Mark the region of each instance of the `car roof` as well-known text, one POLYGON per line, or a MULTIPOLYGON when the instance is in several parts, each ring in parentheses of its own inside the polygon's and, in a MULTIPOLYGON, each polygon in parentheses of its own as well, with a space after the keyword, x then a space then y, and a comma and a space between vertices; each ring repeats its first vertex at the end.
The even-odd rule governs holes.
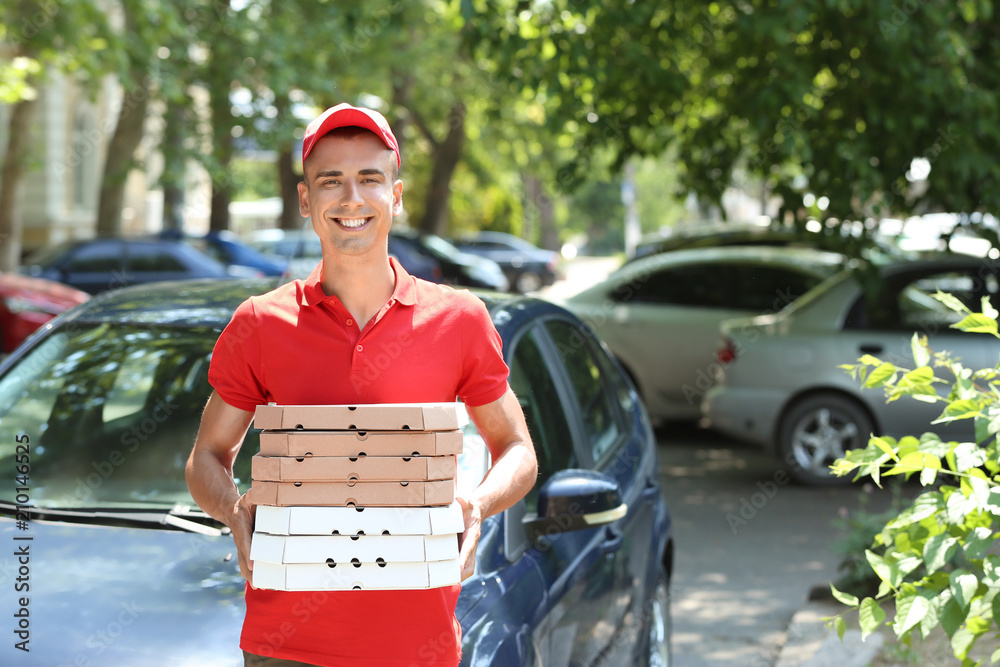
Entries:
POLYGON ((713 261, 729 261, 758 262, 762 264, 779 264, 789 266, 798 266, 808 269, 815 270, 817 266, 834 267, 844 263, 847 259, 843 254, 806 247, 734 246, 719 246, 676 250, 668 253, 660 253, 636 259, 625 264, 614 273, 644 272, 674 265, 695 264, 713 261))
MULTIPOLYGON (((276 278, 253 279, 202 279, 142 284, 110 291, 97 295, 81 306, 61 316, 59 322, 114 322, 186 327, 199 326, 222 328, 229 322, 235 309, 249 296, 262 294, 278 286, 276 278)), ((471 291, 483 301, 502 336, 505 329, 516 329, 525 321, 546 312, 575 318, 560 307, 540 299, 505 293, 471 291)))

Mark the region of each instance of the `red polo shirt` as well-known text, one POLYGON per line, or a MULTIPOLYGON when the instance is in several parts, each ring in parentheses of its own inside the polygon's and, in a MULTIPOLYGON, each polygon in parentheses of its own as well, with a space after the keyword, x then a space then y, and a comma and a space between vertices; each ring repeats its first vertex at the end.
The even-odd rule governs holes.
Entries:
MULTIPOLYGON (((390 260, 396 278, 392 297, 362 331, 338 298, 324 294, 321 285, 321 263, 306 280, 296 280, 241 304, 215 346, 209 372, 210 383, 224 401, 242 410, 253 411, 258 404, 324 404, 461 401, 470 406, 484 405, 501 397, 506 390, 508 370, 502 358, 501 341, 482 301, 469 293, 413 278, 394 260, 390 260)), ((247 609, 240 646, 248 652, 331 667, 366 665, 373 667, 455 666, 460 658, 460 628, 454 613, 460 585, 428 590, 317 592, 284 592, 246 587, 247 609)))

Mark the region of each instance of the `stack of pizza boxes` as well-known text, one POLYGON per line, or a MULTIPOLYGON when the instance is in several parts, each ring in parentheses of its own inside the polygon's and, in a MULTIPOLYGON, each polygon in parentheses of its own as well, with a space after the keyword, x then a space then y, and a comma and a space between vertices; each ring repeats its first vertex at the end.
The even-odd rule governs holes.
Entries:
POLYGON ((256 407, 255 426, 260 429, 260 451, 252 460, 251 500, 257 505, 250 557, 253 562, 252 584, 258 588, 281 590, 368 590, 433 588, 461 582, 458 537, 464 530, 463 512, 455 499, 456 457, 462 450, 462 427, 468 420, 462 403, 425 403, 365 405, 278 405, 271 403, 256 407))

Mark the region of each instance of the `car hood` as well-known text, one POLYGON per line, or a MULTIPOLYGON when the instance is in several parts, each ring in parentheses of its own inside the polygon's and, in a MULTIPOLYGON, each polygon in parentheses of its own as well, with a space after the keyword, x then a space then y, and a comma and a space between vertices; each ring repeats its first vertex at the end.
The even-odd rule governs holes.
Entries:
MULTIPOLYGON (((5 642, 0 650, 0 665, 99 665, 103 667, 161 667, 165 665, 184 667, 243 667, 239 642, 244 614, 244 579, 240 576, 234 543, 229 535, 217 537, 172 530, 39 521, 30 521, 28 531, 19 531, 13 518, 0 517, 0 541, 9 547, 0 565, 0 586, 9 592, 6 613, 15 614, 19 611, 18 597, 28 598, 29 654, 13 647, 19 639, 5 642), (19 563, 15 551, 27 547, 27 564, 19 563), (28 568, 27 576, 18 572, 22 564, 28 568)), ((484 579, 477 576, 464 583, 455 616, 463 619, 486 595, 484 579)), ((487 522, 487 542, 496 528, 495 522, 487 522)))
POLYGON ((26 532, 15 529, 15 520, 5 517, 0 518, 0 538, 7 547, 0 569, 0 585, 13 595, 5 595, 7 614, 18 614, 20 596, 27 597, 30 639, 28 654, 14 648, 15 641, 5 641, 0 652, 0 664, 39 665, 92 665, 137 667, 171 665, 224 667, 244 664, 238 645, 244 611, 244 580, 240 577, 231 536, 216 537, 169 530, 33 521, 26 532), (27 564, 20 564, 14 550, 28 548, 27 564), (27 579, 20 582, 21 567, 27 567, 27 579), (14 540, 30 535, 31 540, 14 540), (18 591, 18 584, 29 589, 18 591))

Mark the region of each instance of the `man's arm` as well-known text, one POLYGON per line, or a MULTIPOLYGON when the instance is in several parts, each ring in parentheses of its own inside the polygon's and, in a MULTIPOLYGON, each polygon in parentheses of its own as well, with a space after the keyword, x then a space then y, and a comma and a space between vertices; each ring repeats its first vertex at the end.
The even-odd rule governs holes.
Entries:
POLYGON ((185 471, 187 484, 192 497, 201 509, 230 528, 237 548, 241 574, 249 581, 252 564, 249 560, 250 545, 254 518, 254 508, 246 496, 241 496, 233 478, 233 464, 254 414, 229 405, 217 393, 213 392, 206 405, 193 449, 188 459, 185 471))
POLYGON ((462 580, 473 574, 475 565, 475 553, 479 538, 481 521, 510 507, 527 494, 534 485, 537 475, 537 462, 535 452, 521 407, 509 385, 503 396, 495 401, 482 406, 468 408, 471 419, 476 425, 492 455, 492 465, 483 480, 468 498, 458 498, 464 509, 466 529, 461 541, 462 580))

